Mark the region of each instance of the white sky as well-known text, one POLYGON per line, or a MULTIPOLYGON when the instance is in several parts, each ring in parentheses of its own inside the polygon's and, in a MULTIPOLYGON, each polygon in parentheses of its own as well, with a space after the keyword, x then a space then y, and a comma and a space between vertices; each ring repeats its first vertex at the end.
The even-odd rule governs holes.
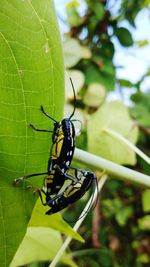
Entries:
MULTIPOLYGON (((132 27, 126 22, 122 22, 119 26, 124 26, 128 28, 132 33, 133 38, 137 41, 146 39, 149 41, 149 45, 146 46, 142 48, 138 48, 138 46, 131 47, 127 48, 122 47, 116 39, 113 40, 116 48, 116 52, 114 57, 114 61, 115 65, 119 66, 123 66, 123 68, 118 68, 117 71, 117 77, 119 78, 128 79, 133 82, 137 82, 142 76, 150 66, 150 12, 147 10, 142 10, 144 11, 140 12, 136 18, 135 22, 136 26, 136 30, 132 27)), ((68 2, 71 2, 68 0, 54 0, 55 4, 56 10, 58 17, 60 17, 65 20, 66 16, 65 15, 65 7, 68 2)), ((148 78, 143 82, 142 89, 145 90, 150 90, 150 78, 148 78)), ((59 19, 60 30, 63 35, 63 32, 67 31, 67 25, 66 25, 59 19)), ((81 5, 80 10, 81 13, 84 12, 85 6, 84 1, 80 0, 81 5)))

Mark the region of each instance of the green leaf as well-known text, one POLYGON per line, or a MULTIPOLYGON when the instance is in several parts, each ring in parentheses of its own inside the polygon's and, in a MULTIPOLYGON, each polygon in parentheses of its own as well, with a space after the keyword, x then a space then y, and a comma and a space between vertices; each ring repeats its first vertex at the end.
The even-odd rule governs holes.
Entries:
MULTIPOLYGON (((63 65, 61 45, 60 39, 53 2, 48 0, 42 1, 38 0, 24 1, 13 1, 9 0, 1 2, 0 9, 0 76, 0 92, 1 98, 0 103, 1 107, 0 124, 0 188, 0 195, 1 205, 0 212, 1 216, 0 239, 0 263, 2 267, 8 267, 11 260, 25 233, 27 224, 34 204, 36 199, 30 190, 23 189, 22 184, 18 187, 12 185, 14 179, 25 174, 47 171, 47 164, 51 140, 51 135, 44 133, 39 133, 35 132, 29 127, 29 123, 33 123, 40 128, 53 128, 52 123, 41 114, 40 109, 41 103, 49 113, 59 120, 62 114, 64 94, 63 86, 64 82, 63 73, 63 65)), ((42 186, 42 177, 40 176, 32 180, 37 181, 38 186, 42 186)))
POLYGON ((130 110, 132 117, 136 119, 140 126, 141 125, 142 125, 146 127, 150 127, 150 112, 147 107, 145 102, 145 106, 144 103, 138 103, 140 104, 136 104, 134 107, 133 106, 130 110))
POLYGON ((131 112, 132 116, 136 119, 139 124, 148 127, 150 127, 150 95, 149 93, 136 92, 138 93, 134 93, 131 97, 131 100, 135 102, 135 105, 131 108, 131 112))
POLYGON ((100 106, 100 104, 104 101, 105 97, 106 94, 105 89, 103 86, 98 83, 91 83, 88 88, 84 96, 84 97, 83 101, 85 105, 92 107, 96 107, 100 106))
MULTIPOLYGON (((142 169, 144 174, 145 174, 149 175, 150 173, 150 166, 144 159, 140 158, 139 157, 138 162, 139 165, 142 169)), ((146 148, 145 151, 147 152, 146 148)))
POLYGON ((112 77, 116 76, 115 75, 114 67, 112 63, 113 62, 109 60, 105 60, 103 66, 102 64, 101 71, 105 74, 107 74, 111 76, 112 77))
POLYGON ((92 55, 92 52, 91 51, 88 47, 84 46, 79 47, 81 48, 82 58, 86 59, 90 59, 92 55))
POLYGON ((148 265, 150 261, 149 255, 145 252, 146 253, 141 253, 143 254, 138 255, 137 260, 137 262, 142 263, 143 267, 144 265, 148 265))
MULTIPOLYGON (((45 227, 28 227, 27 232, 10 266, 11 267, 23 266, 36 261, 47 261, 51 260, 52 261, 55 256, 62 245, 63 244, 62 239, 60 233, 52 229, 45 227)), ((65 252, 64 254, 61 259, 61 260, 64 264, 68 264, 72 267, 76 267, 77 266, 70 258, 65 252)))
POLYGON ((87 66, 85 70, 86 84, 88 85, 92 83, 99 83, 103 85, 107 91, 112 91, 114 89, 115 83, 115 81, 114 72, 112 76, 112 67, 111 69, 111 73, 110 75, 110 70, 109 68, 109 74, 107 69, 107 72, 105 72, 106 68, 104 67, 101 72, 101 70, 100 70, 92 64, 91 65, 87 66))
POLYGON ((103 208, 105 213, 107 217, 112 217, 113 215, 120 226, 124 226, 129 218, 133 215, 133 207, 131 206, 124 206, 120 199, 116 198, 117 199, 106 199, 102 201, 103 208))
POLYGON ((145 0, 143 4, 143 6, 149 6, 150 4, 150 0, 145 0))
POLYGON ((66 5, 66 9, 68 9, 72 7, 74 7, 76 9, 80 6, 79 2, 75 0, 74 0, 70 2, 66 5))
POLYGON ((142 201, 143 211, 146 211, 144 212, 149 211, 150 211, 150 189, 145 190, 142 194, 142 201))
MULTIPOLYGON (((110 62, 112 65, 113 58, 115 51, 114 44, 109 40, 107 40, 103 42, 101 45, 101 49, 100 49, 102 57, 106 60, 107 58, 108 62, 110 62)), ((108 38, 104 36, 106 35, 104 35, 103 39, 104 37, 104 41, 105 39, 106 38, 108 38)))
POLYGON ((117 221, 120 226, 125 226, 127 222, 127 221, 131 216, 132 218, 133 212, 133 207, 131 206, 126 206, 128 207, 123 207, 117 212, 116 217, 115 215, 117 221))
POLYGON ((94 32, 96 27, 98 23, 98 21, 96 15, 93 15, 93 14, 89 17, 88 30, 88 31, 92 33, 93 32, 94 32))
POLYGON ((66 8, 67 16, 67 20, 70 26, 75 27, 79 26, 81 24, 82 20, 77 10, 80 4, 79 5, 78 1, 71 1, 71 2, 67 4, 66 8))
POLYGON ((145 46, 149 45, 149 41, 146 39, 142 40, 136 41, 136 43, 141 49, 141 47, 145 47, 145 46))
POLYGON ((150 215, 147 215, 143 217, 138 220, 138 224, 140 229, 143 230, 150 230, 150 215))
POLYGON ((46 212, 49 208, 42 205, 40 198, 37 201, 35 206, 33 210, 31 218, 29 222, 29 227, 49 227, 59 231, 64 234, 66 235, 70 235, 73 238, 81 242, 84 242, 84 239, 68 225, 66 221, 64 221, 59 213, 54 214, 49 216, 50 215, 45 215, 46 212))
MULTIPOLYGON (((137 92, 133 94, 132 93, 131 100, 138 104, 140 104, 144 106, 149 110, 150 110, 150 96, 149 92, 145 93, 139 92, 137 92)), ((148 70, 147 76, 148 75, 150 75, 148 70)))
POLYGON ((115 32, 115 36, 116 35, 118 39, 121 44, 122 45, 126 47, 131 46, 133 45, 133 41, 132 36, 128 29, 127 29, 123 27, 119 27, 121 28, 117 28, 115 32))
POLYGON ((120 199, 116 198, 117 199, 105 199, 102 201, 102 205, 104 210, 104 214, 105 213, 107 217, 110 217, 114 215, 118 212, 118 210, 122 209, 122 201, 121 203, 120 199))
POLYGON ((123 87, 127 87, 131 88, 135 86, 131 81, 124 79, 119 79, 118 81, 121 86, 123 87))
MULTIPOLYGON (((83 238, 76 232, 64 221, 59 213, 49 216, 44 214, 48 209, 48 207, 43 206, 41 202, 40 197, 37 201, 33 210, 31 218, 29 222, 26 234, 12 262, 11 267, 13 267, 27 264, 34 261, 41 261, 52 260, 59 249, 62 245, 62 241, 61 237, 60 232, 66 235, 70 235, 73 238, 81 242, 84 242, 83 238)), ((62 258, 62 262, 67 263, 67 262, 72 266, 76 266, 66 254, 62 258)))
POLYGON ((134 152, 125 144, 116 138, 110 135, 104 131, 105 128, 111 129, 119 133, 131 142, 134 143, 137 141, 137 137, 138 131, 136 126, 133 127, 133 123, 129 116, 127 108, 119 101, 113 101, 109 103, 105 103, 94 115, 92 115, 88 122, 87 128, 88 138, 88 147, 90 152, 119 164, 127 164, 134 165, 136 161, 136 157, 134 152))
POLYGON ((82 57, 82 52, 81 47, 79 43, 76 39, 71 38, 67 38, 63 43, 64 56, 65 66, 66 68, 70 68, 77 64, 82 57))
POLYGON ((95 14, 98 21, 99 22, 102 20, 105 14, 105 12, 103 4, 99 3, 94 3, 96 4, 92 5, 92 9, 94 13, 95 14))

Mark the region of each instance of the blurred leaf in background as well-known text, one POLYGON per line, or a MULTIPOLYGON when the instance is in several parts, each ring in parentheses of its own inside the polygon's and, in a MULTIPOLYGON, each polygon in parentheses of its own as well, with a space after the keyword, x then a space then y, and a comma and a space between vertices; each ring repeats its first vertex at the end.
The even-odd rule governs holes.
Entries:
MULTIPOLYGON (((47 212, 47 207, 43 207, 40 199, 38 199, 33 210, 31 218, 28 225, 27 231, 24 238, 19 247, 12 262, 10 267, 22 266, 32 262, 43 261, 49 261, 53 259, 57 252, 61 248, 63 241, 61 235, 61 233, 68 235, 77 240, 81 242, 84 242, 83 238, 77 233, 73 231, 71 227, 66 223, 58 213, 51 216, 45 215, 46 210, 47 212)), ((75 266, 75 265, 69 256, 65 253, 61 260, 62 262, 70 264, 70 266, 75 266)))
MULTIPOLYGON (((132 0, 110 1, 84 0, 86 1, 68 1, 66 14, 69 25, 68 32, 65 32, 64 38, 76 41, 81 50, 78 53, 76 63, 75 61, 69 66, 69 61, 66 54, 75 54, 72 48, 64 53, 67 71, 79 71, 81 75, 73 79, 77 95, 77 100, 76 115, 81 114, 80 116, 82 123, 82 131, 80 135, 76 140, 76 145, 81 148, 105 158, 121 164, 128 165, 135 170, 145 173, 150 174, 150 167, 146 162, 135 155, 135 153, 119 140, 109 134, 105 129, 111 129, 139 147, 144 152, 150 156, 150 119, 149 98, 150 94, 149 77, 149 56, 148 48, 150 43, 148 32, 140 39, 136 34, 137 20, 141 22, 142 17, 149 20, 149 1, 132 0), (142 49, 146 48, 145 65, 142 75, 137 75, 135 80, 135 74, 140 64, 140 60, 142 57, 142 49), (139 56, 138 66, 134 65, 129 66, 131 74, 127 76, 127 64, 130 64, 129 57, 137 57, 139 56), (82 50, 87 51, 88 58, 82 54, 82 50), (147 90, 143 89, 145 85, 147 85, 147 90), (85 78, 81 82, 81 76, 85 78)), ((149 196, 143 188, 113 179, 110 179, 105 186, 100 204, 100 208, 88 215, 87 220, 81 228, 80 233, 85 239, 85 245, 72 243, 71 248, 76 261, 80 267, 88 266, 115 267, 148 267, 150 260, 149 216, 144 216, 145 208, 150 211, 148 203, 149 196), (97 229, 99 229, 96 235, 100 245, 100 249, 94 248, 95 226, 91 225, 95 218, 101 218, 97 222, 97 229)), ((84 205, 85 199, 65 212, 67 218, 77 218, 84 205)), ((73 95, 71 96, 71 88, 67 82, 66 84, 69 89, 67 100, 70 111, 73 103, 73 95)), ((148 24, 142 31, 148 30, 148 24)))
POLYGON ((106 103, 96 112, 91 117, 88 122, 88 126, 87 130, 88 136, 88 147, 90 152, 120 164, 127 164, 134 165, 136 162, 135 152, 133 151, 119 140, 109 135, 104 129, 111 129, 122 135, 132 142, 136 143, 138 135, 137 127, 134 127, 133 121, 130 119, 127 108, 120 102, 116 101, 111 101, 113 102, 106 103))

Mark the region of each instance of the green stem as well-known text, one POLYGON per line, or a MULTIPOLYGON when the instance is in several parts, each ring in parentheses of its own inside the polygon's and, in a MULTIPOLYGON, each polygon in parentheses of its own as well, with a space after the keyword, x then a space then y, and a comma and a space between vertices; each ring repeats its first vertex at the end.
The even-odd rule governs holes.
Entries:
POLYGON ((102 171, 100 170, 104 170, 112 177, 123 180, 127 180, 131 182, 140 184, 146 186, 150 187, 150 176, 140 173, 131 169, 127 168, 115 163, 92 154, 76 148, 75 150, 74 159, 76 161, 83 164, 88 165, 93 168, 102 171))
MULTIPOLYGON (((90 207, 91 207, 91 204, 93 204, 97 197, 97 193, 95 190, 94 196, 91 196, 91 197, 86 205, 84 209, 79 217, 79 218, 73 228, 74 231, 77 231, 87 215, 88 212, 90 207)), ((57 253, 55 257, 49 266, 50 267, 55 267, 56 265, 60 260, 60 259, 64 253, 66 249, 70 243, 72 239, 72 237, 67 237, 60 249, 57 253)), ((100 192, 102 189, 107 179, 107 175, 103 175, 98 183, 98 191, 100 192)))

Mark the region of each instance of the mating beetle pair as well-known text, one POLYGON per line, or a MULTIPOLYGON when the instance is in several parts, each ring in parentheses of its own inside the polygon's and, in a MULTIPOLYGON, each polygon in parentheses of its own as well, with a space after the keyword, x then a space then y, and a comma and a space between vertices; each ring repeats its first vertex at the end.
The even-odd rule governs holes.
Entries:
POLYGON ((46 174, 44 185, 43 189, 39 189, 38 191, 43 205, 47 205, 51 208, 45 214, 52 214, 57 212, 65 208, 65 207, 81 198, 84 194, 91 186, 96 184, 96 178, 94 173, 85 171, 78 171, 77 169, 70 166, 73 157, 75 146, 75 128, 73 122, 77 120, 71 119, 75 113, 76 101, 75 91, 73 85, 72 80, 70 79, 72 86, 74 94, 74 98, 75 102, 73 111, 69 118, 66 118, 59 122, 46 113, 42 105, 41 110, 43 114, 49 118, 54 121, 54 130, 49 130, 39 129, 34 126, 31 123, 30 126, 33 130, 41 132, 52 132, 52 145, 50 153, 50 157, 48 161, 48 167, 47 172, 37 173, 31 174, 15 179, 16 184, 24 180, 34 176, 42 175, 46 174), (71 180, 71 183, 61 192, 60 192, 66 180, 71 180), (73 176, 68 173, 68 169, 74 169, 75 175, 73 176), (45 196, 46 202, 43 201, 42 192, 45 196))

